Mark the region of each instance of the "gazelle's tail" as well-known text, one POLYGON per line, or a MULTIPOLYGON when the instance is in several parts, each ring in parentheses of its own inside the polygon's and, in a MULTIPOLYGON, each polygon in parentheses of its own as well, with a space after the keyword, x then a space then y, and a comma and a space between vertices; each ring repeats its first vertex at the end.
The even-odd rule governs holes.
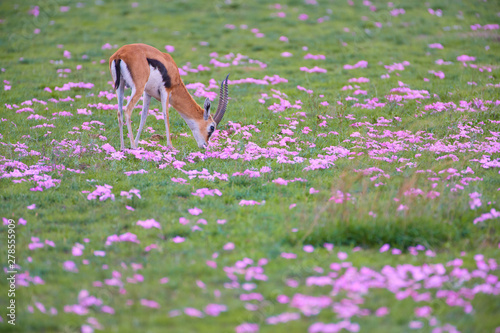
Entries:
POLYGON ((117 59, 114 61, 115 65, 115 71, 116 75, 115 86, 115 91, 120 86, 121 74, 121 70, 120 65, 121 59, 117 59))

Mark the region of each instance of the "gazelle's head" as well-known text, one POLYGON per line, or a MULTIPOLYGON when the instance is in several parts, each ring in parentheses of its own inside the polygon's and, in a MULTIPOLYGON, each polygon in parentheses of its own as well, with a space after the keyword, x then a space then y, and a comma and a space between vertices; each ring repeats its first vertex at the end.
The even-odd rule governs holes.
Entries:
POLYGON ((211 101, 207 98, 204 103, 204 107, 203 119, 198 122, 198 133, 193 133, 199 147, 200 148, 207 148, 209 139, 222 119, 225 113, 227 107, 228 101, 228 79, 229 75, 222 82, 220 88, 219 100, 217 110, 213 118, 210 113, 211 107, 211 101))

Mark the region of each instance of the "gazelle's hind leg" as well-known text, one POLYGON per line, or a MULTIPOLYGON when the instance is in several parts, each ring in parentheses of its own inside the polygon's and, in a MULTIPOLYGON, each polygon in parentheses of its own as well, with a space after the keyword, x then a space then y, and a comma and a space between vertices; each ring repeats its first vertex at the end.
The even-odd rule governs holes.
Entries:
POLYGON ((128 131, 128 135, 130 140, 131 146, 134 149, 138 148, 137 147, 134 141, 132 129, 131 124, 131 116, 134 108, 143 93, 144 88, 143 86, 141 90, 135 88, 137 87, 132 87, 132 93, 131 98, 128 103, 126 107, 125 115, 125 119, 127 124, 128 131))
POLYGON ((166 130, 167 147, 173 147, 172 144, 170 135, 169 120, 169 92, 165 90, 163 90, 161 94, 162 113, 164 119, 166 130))
POLYGON ((135 140, 135 145, 137 146, 142 131, 147 117, 148 115, 150 102, 151 100, 151 96, 144 91, 143 96, 143 108, 141 114, 141 119, 140 124, 135 140))
POLYGON ((146 59, 138 60, 129 59, 128 61, 135 61, 135 66, 136 72, 133 76, 126 62, 123 59, 120 63, 120 69, 123 80, 126 82, 127 86, 131 87, 132 92, 131 97, 125 109, 125 120, 127 124, 128 134, 132 149, 133 148, 137 148, 134 141, 131 124, 131 118, 132 112, 144 91, 149 76, 149 72, 145 73, 144 71, 149 71, 149 65, 148 67, 146 59))
POLYGON ((120 134, 120 150, 123 151, 124 149, 123 125, 123 108, 124 92, 125 84, 122 80, 116 92, 117 93, 118 105, 118 109, 117 114, 119 126, 120 134))

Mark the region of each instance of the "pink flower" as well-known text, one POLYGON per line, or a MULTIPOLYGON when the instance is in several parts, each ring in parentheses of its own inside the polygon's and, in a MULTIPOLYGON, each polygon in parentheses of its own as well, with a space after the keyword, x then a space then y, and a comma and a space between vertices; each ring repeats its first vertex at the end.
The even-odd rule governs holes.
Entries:
POLYGON ((325 56, 321 54, 315 55, 314 55, 310 53, 309 53, 305 55, 304 58, 305 59, 323 60, 327 59, 326 58, 325 56))
POLYGON ((308 15, 306 14, 300 14, 298 18, 300 20, 304 21, 308 19, 308 15))
POLYGON ((115 312, 115 311, 112 307, 104 305, 104 306, 101 307, 101 312, 110 314, 114 314, 115 312))
POLYGON ((81 256, 83 253, 84 246, 82 244, 76 243, 74 247, 72 249, 72 255, 75 256, 81 256))
POLYGON ((300 70, 303 71, 310 73, 327 73, 327 70, 323 68, 317 67, 319 66, 313 66, 315 67, 308 69, 310 68, 304 67, 300 67, 300 70))
POLYGON ((423 327, 423 323, 420 321, 410 321, 409 325, 407 326, 411 329, 419 329, 423 327))
POLYGON ((354 65, 344 65, 343 69, 349 70, 359 68, 366 68, 369 62, 362 60, 360 61, 354 65))
POLYGON ((429 44, 428 47, 431 48, 439 49, 443 49, 443 46, 439 43, 435 43, 433 44, 429 44))
POLYGON ((72 261, 65 261, 63 264, 63 269, 67 271, 77 273, 78 271, 78 270, 75 263, 72 261))
POLYGON ((135 234, 128 232, 119 236, 115 234, 107 237, 107 239, 105 243, 106 246, 108 246, 115 242, 127 242, 140 243, 140 242, 135 234))
POLYGON ((212 268, 217 268, 217 263, 215 261, 207 260, 206 263, 206 265, 212 268))
POLYGON ((310 253, 312 253, 314 250, 314 246, 310 245, 305 245, 303 248, 304 251, 310 253))
POLYGON ((400 205, 397 209, 397 211, 401 211, 408 210, 408 207, 402 204, 400 204, 400 205))
POLYGON ((205 308, 205 310, 204 310, 207 315, 213 316, 217 316, 222 312, 228 311, 227 310, 227 306, 226 306, 222 304, 208 304, 205 308))
POLYGON ((104 257, 106 253, 107 252, 103 251, 96 250, 95 252, 94 250, 94 255, 97 256, 104 257))
POLYGON ((168 277, 164 277, 159 280, 160 284, 165 284, 169 282, 169 278, 168 277))
POLYGON ((281 56, 284 57, 289 57, 293 56, 293 54, 289 52, 285 52, 281 53, 281 56))
POLYGON ((380 307, 382 308, 378 308, 375 312, 375 314, 377 317, 381 317, 387 315, 389 313, 389 309, 386 307, 380 307))
POLYGON ((462 55, 457 57, 457 61, 464 62, 471 61, 475 61, 476 59, 475 57, 466 55, 462 55))
POLYGON ((315 188, 310 188, 309 190, 309 194, 312 194, 319 193, 319 190, 313 189, 315 188))
POLYGON ((469 196, 471 199, 469 202, 470 208, 472 209, 476 209, 476 208, 481 206, 482 204, 481 199, 480 199, 482 195, 481 194, 477 192, 472 192, 474 193, 470 193, 469 196))
POLYGON ((146 307, 155 308, 159 308, 160 306, 156 301, 144 299, 141 299, 140 301, 141 305, 145 306, 146 307))
POLYGON ((175 51, 175 47, 170 45, 166 45, 165 48, 168 53, 171 53, 175 51))
POLYGON ((259 205, 263 205, 265 202, 265 200, 263 200, 260 202, 252 200, 241 200, 239 204, 241 206, 246 206, 259 205))
POLYGON ((401 250, 394 248, 393 248, 391 252, 392 252, 393 255, 399 255, 403 252, 401 250))
POLYGON ((433 74, 439 78, 442 79, 446 78, 445 77, 445 76, 444 72, 440 71, 436 71, 438 72, 431 70, 430 69, 429 73, 433 74))
POLYGON ((180 236, 175 236, 177 237, 172 238, 172 241, 175 243, 181 243, 185 241, 185 238, 184 238, 180 236))
POLYGON ((33 210, 36 209, 36 204, 34 204, 27 206, 28 211, 29 210, 33 210))
POLYGON ((236 333, 251 333, 258 332, 259 330, 259 326, 258 324, 248 323, 243 323, 235 328, 236 333))
POLYGON ((153 219, 150 219, 142 221, 140 220, 135 224, 141 226, 146 229, 149 229, 154 227, 160 229, 161 229, 161 225, 156 221, 153 219))
POLYGON ((195 207, 191 209, 188 209, 188 212, 192 215, 197 216, 195 215, 200 215, 202 212, 202 210, 196 207, 195 207))
POLYGON ((347 259, 348 256, 347 253, 343 252, 338 252, 338 254, 337 255, 340 260, 344 260, 347 259))
POLYGON ((40 12, 39 7, 40 6, 34 6, 30 11, 29 9, 28 13, 36 17, 38 17, 40 12))
POLYGON ((294 259, 298 256, 296 254, 292 253, 287 253, 283 252, 282 254, 281 252, 281 257, 285 258, 286 259, 294 259))
POLYGON ((276 299, 278 303, 284 304, 289 302, 290 300, 288 296, 284 295, 278 295, 276 299))
POLYGON ((379 252, 382 253, 388 251, 390 249, 390 245, 389 244, 385 244, 380 248, 379 252))
POLYGON ((431 314, 432 310, 432 308, 428 306, 422 306, 424 307, 416 308, 415 309, 415 315, 418 317, 427 317, 431 314))
POLYGON ((185 308, 184 311, 185 314, 192 317, 199 317, 199 318, 203 317, 203 313, 197 309, 193 308, 185 308))
POLYGON ((81 333, 93 333, 94 331, 94 330, 91 326, 87 325, 82 325, 81 328, 81 333))
POLYGON ((230 242, 226 244, 223 247, 224 250, 229 251, 234 249, 235 247, 234 243, 230 242))

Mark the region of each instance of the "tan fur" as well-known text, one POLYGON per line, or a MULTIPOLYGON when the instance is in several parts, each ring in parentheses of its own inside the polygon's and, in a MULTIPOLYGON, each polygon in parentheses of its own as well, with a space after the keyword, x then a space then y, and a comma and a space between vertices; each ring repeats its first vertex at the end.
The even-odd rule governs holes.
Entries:
MULTIPOLYGON (((170 136, 168 106, 169 102, 178 112, 186 118, 196 121, 199 127, 200 132, 205 136, 205 141, 208 141, 207 127, 214 122, 211 114, 207 120, 203 119, 204 109, 196 103, 187 90, 180 76, 177 65, 169 54, 164 53, 153 47, 145 44, 131 44, 123 46, 119 49, 110 57, 109 61, 110 71, 113 60, 120 59, 125 62, 129 70, 136 89, 135 93, 132 97, 125 111, 125 118, 132 147, 137 148, 133 139, 130 119, 134 108, 142 95, 150 74, 150 67, 146 58, 155 59, 161 62, 166 68, 171 81, 171 88, 165 88, 170 98, 167 97, 166 106, 167 110, 165 122, 167 129, 167 142, 168 146, 172 146, 170 136)), ((121 127, 123 120, 118 114, 119 124, 121 127)))

